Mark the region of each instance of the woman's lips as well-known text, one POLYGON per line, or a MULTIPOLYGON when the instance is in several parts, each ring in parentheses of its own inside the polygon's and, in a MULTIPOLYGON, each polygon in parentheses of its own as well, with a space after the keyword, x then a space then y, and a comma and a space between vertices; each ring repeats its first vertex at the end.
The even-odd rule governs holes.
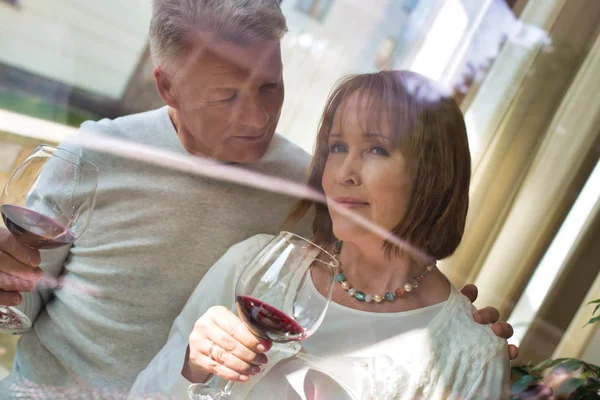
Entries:
POLYGON ((369 203, 356 198, 348 197, 338 197, 340 198, 335 198, 334 201, 340 206, 346 208, 359 208, 364 207, 369 205, 369 203))

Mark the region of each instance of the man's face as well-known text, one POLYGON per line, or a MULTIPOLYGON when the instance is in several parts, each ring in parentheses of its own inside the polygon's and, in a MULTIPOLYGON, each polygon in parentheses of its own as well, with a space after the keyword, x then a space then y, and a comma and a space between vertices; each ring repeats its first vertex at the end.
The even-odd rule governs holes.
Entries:
POLYGON ((271 42, 240 46, 229 42, 217 41, 195 40, 188 44, 174 78, 170 78, 170 92, 173 99, 172 106, 175 110, 178 134, 185 149, 192 154, 209 157, 222 161, 242 163, 249 163, 259 160, 266 152, 276 129, 284 99, 284 90, 280 46, 278 42, 271 42))

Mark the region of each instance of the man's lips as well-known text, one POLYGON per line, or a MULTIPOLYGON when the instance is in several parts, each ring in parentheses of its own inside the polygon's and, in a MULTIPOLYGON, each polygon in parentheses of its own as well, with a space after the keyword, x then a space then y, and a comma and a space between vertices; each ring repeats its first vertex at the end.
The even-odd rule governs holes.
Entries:
POLYGON ((247 141, 259 141, 263 139, 266 135, 267 133, 266 131, 262 133, 257 135, 239 136, 235 136, 235 138, 247 141))

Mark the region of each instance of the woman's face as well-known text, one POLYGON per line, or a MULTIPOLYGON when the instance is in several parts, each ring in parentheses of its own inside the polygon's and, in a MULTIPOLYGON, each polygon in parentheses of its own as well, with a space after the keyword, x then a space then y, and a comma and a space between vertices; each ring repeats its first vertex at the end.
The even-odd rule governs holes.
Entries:
MULTIPOLYGON (((322 181, 324 191, 330 200, 357 213, 387 230, 393 229, 405 216, 412 192, 412 180, 407 161, 398 148, 393 147, 391 131, 385 128, 378 131, 364 131, 359 119, 367 116, 360 115, 360 110, 367 110, 368 96, 358 96, 356 92, 337 108, 329 138, 329 154, 326 163, 322 181)), ((329 203, 329 211, 332 219, 334 235, 340 240, 355 241, 370 234, 363 227, 354 223, 334 210, 329 203)))

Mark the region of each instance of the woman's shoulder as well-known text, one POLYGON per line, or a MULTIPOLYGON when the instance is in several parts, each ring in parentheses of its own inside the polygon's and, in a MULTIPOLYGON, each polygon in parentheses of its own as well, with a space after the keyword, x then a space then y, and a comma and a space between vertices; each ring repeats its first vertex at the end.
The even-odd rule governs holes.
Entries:
POLYGON ((269 234, 256 234, 256 235, 235 244, 230 247, 225 254, 231 256, 238 256, 242 254, 249 253, 253 251, 257 251, 264 247, 268 242, 274 238, 274 236, 269 234))
POLYGON ((226 262, 231 265, 247 264, 268 242, 274 238, 274 236, 269 234, 258 234, 235 244, 231 246, 221 258, 218 262, 226 262))
POLYGON ((476 310, 472 303, 453 286, 447 306, 443 308, 439 324, 436 330, 435 336, 440 345, 445 349, 452 348, 457 350, 464 354, 486 362, 494 358, 507 356, 507 344, 506 340, 497 337, 492 330, 490 325, 483 325, 476 322, 473 317, 473 314, 476 310))

